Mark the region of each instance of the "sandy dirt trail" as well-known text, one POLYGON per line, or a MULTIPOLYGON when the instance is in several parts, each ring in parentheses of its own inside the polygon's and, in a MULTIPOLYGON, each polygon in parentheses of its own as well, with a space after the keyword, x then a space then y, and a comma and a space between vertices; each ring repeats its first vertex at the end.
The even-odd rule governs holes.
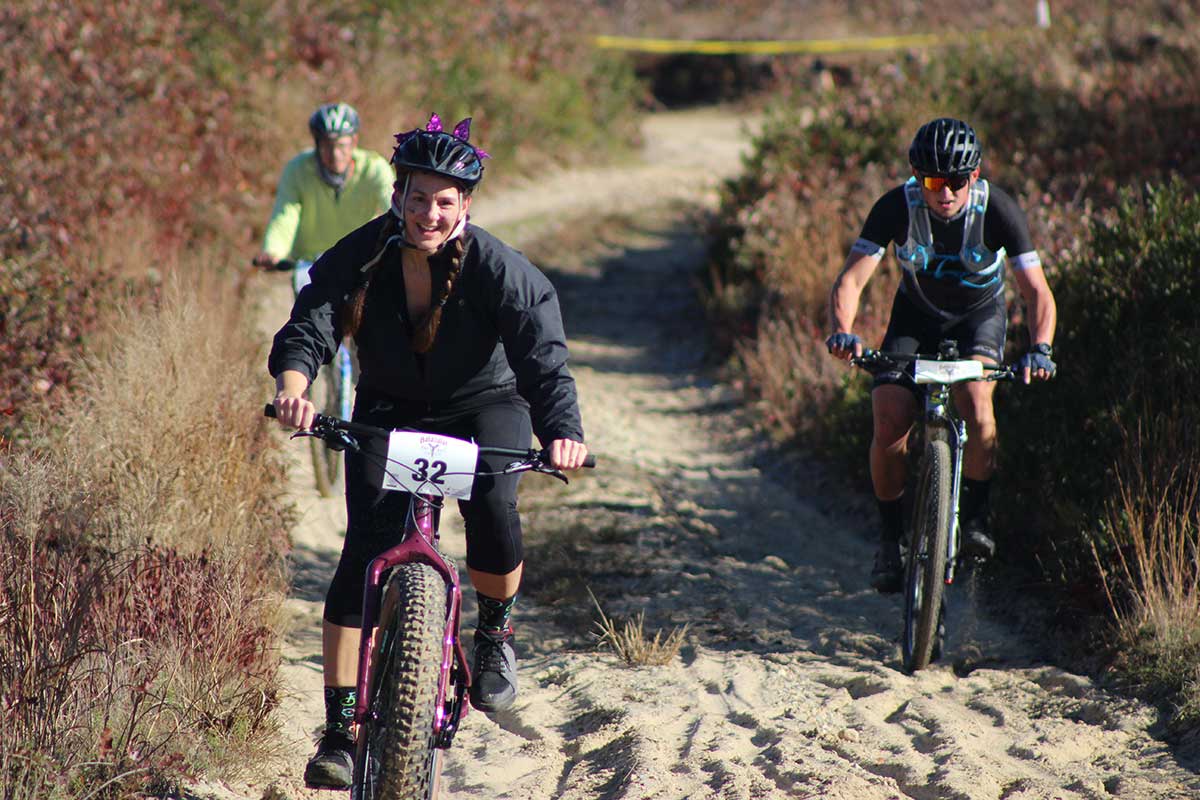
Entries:
MULTIPOLYGON (((1155 710, 1104 691, 1089 679, 1050 665, 1032 642, 979 610, 969 586, 955 588, 946 659, 912 677, 899 670, 900 600, 876 595, 867 585, 874 521, 863 498, 846 498, 819 465, 784 461, 749 431, 733 390, 711 379, 704 365, 703 321, 693 285, 704 246, 682 203, 712 208, 718 180, 737 171, 748 134, 735 113, 707 110, 650 115, 645 120, 646 152, 621 168, 576 172, 476 198, 474 220, 529 252, 560 289, 588 437, 602 467, 563 486, 539 476, 526 477, 521 494, 527 529, 527 579, 518 608, 521 695, 513 710, 500 714, 469 713, 446 761, 444 798, 511 798, 515 800, 650 798, 1040 799, 1200 797, 1196 747, 1170 748, 1154 738, 1155 710), (648 632, 688 625, 685 645, 669 666, 632 668, 596 645, 591 590, 607 615, 622 619, 642 610, 648 632)), ((304 516, 295 533, 295 589, 287 604, 294 625, 285 654, 286 699, 280 713, 288 752, 256 786, 197 788, 195 798, 322 798, 339 794, 304 790, 298 779, 321 722, 319 624, 323 590, 336 562, 344 520, 341 500, 322 500, 313 493, 305 446, 294 443, 290 491, 304 516)), ((291 301, 285 285, 270 296, 263 329, 274 330, 291 301)), ((462 538, 453 526, 445 535, 445 547, 462 562, 462 538)))

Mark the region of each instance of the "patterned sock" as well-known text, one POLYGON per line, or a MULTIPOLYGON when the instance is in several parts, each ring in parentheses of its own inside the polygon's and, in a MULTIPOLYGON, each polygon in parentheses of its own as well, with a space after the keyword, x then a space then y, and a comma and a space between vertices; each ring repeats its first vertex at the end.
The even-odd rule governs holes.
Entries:
POLYGON ((883 500, 877 499, 878 506, 882 522, 881 541, 886 542, 897 542, 902 539, 904 530, 903 513, 903 496, 890 500, 883 500))
POLYGON ((357 696, 357 686, 342 687, 326 686, 324 690, 324 698, 326 714, 326 730, 340 732, 353 739, 351 733, 357 696))
POLYGON ((503 600, 492 598, 477 592, 478 618, 478 627, 485 632, 498 633, 511 631, 510 616, 516 600, 516 595, 503 600))

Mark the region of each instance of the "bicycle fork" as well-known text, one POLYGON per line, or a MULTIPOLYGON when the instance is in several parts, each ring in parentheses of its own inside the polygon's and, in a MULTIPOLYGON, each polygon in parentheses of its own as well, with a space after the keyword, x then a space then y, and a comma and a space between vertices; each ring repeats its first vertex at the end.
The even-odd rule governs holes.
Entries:
POLYGON ((414 497, 406 524, 406 533, 403 541, 372 560, 367 569, 358 668, 357 695, 354 719, 360 725, 369 719, 371 661, 375 640, 374 628, 378 625, 384 577, 390 569, 405 563, 420 562, 432 567, 446 582, 447 611, 442 643, 439 685, 434 714, 433 738, 436 747, 448 749, 459 726, 459 722, 467 707, 465 699, 471 678, 466 656, 458 632, 461 621, 461 593, 457 571, 451 567, 432 544, 436 540, 435 507, 423 497, 414 497), (453 696, 447 696, 450 683, 454 683, 453 696))

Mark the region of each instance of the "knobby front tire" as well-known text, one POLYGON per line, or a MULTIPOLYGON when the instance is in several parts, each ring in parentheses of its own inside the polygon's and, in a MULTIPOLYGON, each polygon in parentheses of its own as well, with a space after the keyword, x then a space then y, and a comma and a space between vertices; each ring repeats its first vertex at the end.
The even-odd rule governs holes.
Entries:
POLYGON ((936 428, 926 430, 926 441, 913 504, 913 521, 906 578, 905 625, 902 650, 905 671, 914 672, 927 666, 939 646, 938 629, 942 606, 948 541, 953 515, 951 506, 952 486, 951 453, 947 430, 936 428))
POLYGON ((408 800, 435 797, 440 779, 442 750, 434 746, 434 716, 441 670, 442 642, 445 633, 447 589, 443 578, 427 564, 411 563, 397 566, 385 586, 374 654, 368 719, 359 734, 366 737, 365 762, 361 767, 363 800, 408 800))
MULTIPOLYGON (((316 488, 322 497, 333 497, 339 494, 343 477, 343 454, 327 447, 320 438, 310 438, 311 454, 316 488)), ((330 416, 346 418, 343 412, 343 394, 351 389, 344 385, 336 364, 322 366, 310 389, 310 397, 320 413, 330 416)))

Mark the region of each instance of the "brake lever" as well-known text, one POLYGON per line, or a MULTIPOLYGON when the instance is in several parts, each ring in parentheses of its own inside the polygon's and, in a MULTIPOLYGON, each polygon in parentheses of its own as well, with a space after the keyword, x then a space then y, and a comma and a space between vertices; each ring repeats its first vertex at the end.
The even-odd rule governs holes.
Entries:
POLYGON ((338 429, 328 430, 318 430, 311 429, 295 431, 289 438, 313 437, 322 439, 330 449, 339 452, 346 450, 356 453, 361 453, 361 446, 357 440, 350 432, 338 429))
POLYGON ((531 462, 530 460, 509 462, 503 469, 503 474, 512 474, 527 471, 531 471, 552 476, 560 480, 566 484, 570 484, 567 476, 559 470, 554 468, 547 463, 539 459, 531 462))

